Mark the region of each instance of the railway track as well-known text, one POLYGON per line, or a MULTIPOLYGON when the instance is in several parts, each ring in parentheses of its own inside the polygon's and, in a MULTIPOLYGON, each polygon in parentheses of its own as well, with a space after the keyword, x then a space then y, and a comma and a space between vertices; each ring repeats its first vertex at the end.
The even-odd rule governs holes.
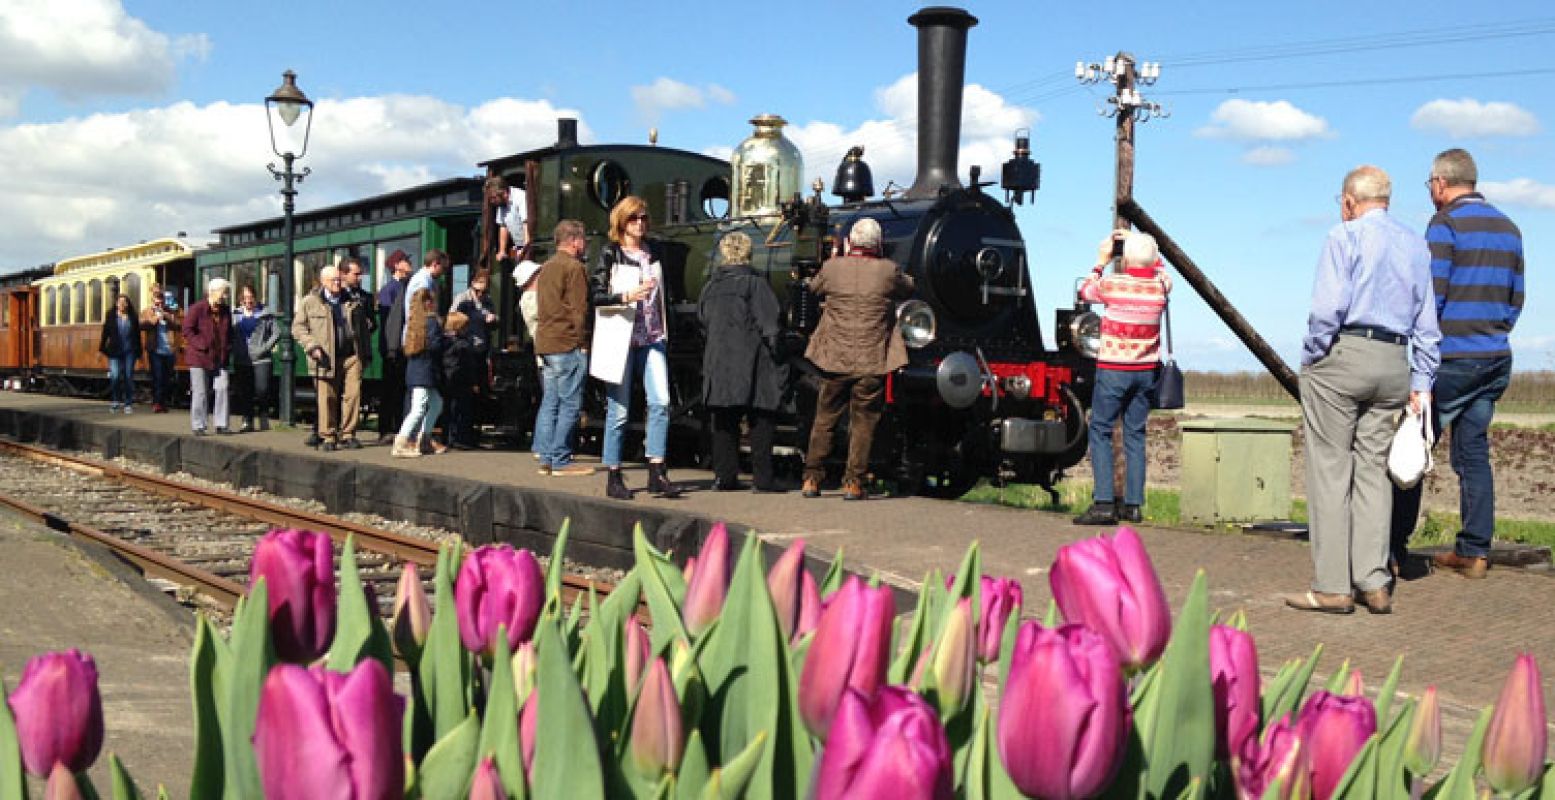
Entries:
MULTIPOLYGON (((439 542, 225 490, 196 486, 96 459, 66 454, 0 439, 0 505, 63 533, 98 543, 138 568, 188 605, 229 612, 245 589, 254 542, 273 526, 325 532, 341 546, 349 535, 355 539, 359 574, 387 615, 402 565, 408 561, 424 568, 430 593, 431 567, 436 564, 439 542)), ((600 595, 609 594, 614 585, 579 575, 565 575, 563 593, 568 602, 591 587, 600 595)))

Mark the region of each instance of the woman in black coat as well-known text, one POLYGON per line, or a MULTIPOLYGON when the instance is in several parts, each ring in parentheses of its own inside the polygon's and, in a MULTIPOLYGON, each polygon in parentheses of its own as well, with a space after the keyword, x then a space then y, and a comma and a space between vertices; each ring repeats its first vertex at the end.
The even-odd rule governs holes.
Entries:
POLYGON ((749 421, 754 490, 758 492, 780 491, 773 480, 772 454, 775 413, 780 404, 784 370, 775 357, 780 327, 780 305, 768 282, 750 266, 751 240, 747 235, 737 232, 726 235, 718 244, 723 266, 717 269, 701 293, 698 312, 706 334, 703 367, 703 403, 712 411, 714 490, 727 491, 742 488, 737 478, 741 418, 749 421))
POLYGON ((133 413, 134 380, 133 375, 134 364, 141 357, 142 347, 138 315, 128 295, 118 294, 113 307, 105 316, 101 330, 99 350, 108 360, 111 403, 110 414, 122 410, 127 414, 133 413))

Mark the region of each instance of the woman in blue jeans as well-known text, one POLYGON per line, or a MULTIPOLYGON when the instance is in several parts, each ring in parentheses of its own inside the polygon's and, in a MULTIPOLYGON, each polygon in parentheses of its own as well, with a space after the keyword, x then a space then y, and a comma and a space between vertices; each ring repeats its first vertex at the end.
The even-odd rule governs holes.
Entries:
POLYGON ((132 303, 127 295, 121 294, 116 297, 114 308, 107 313, 103 322, 99 350, 108 359, 110 396, 111 402, 110 413, 116 413, 122 409, 125 414, 133 413, 134 380, 133 376, 134 364, 141 357, 142 346, 139 328, 139 318, 132 303))
POLYGON ((406 383, 411 392, 410 407, 391 449, 391 457, 417 458, 426 453, 443 453, 448 447, 433 440, 432 431, 442 409, 442 399, 438 388, 444 335, 436 313, 435 294, 425 289, 420 289, 411 297, 411 312, 407 320, 403 352, 407 358, 406 383))
POLYGON ((627 422, 634 375, 641 375, 647 407, 645 450, 648 461, 648 491, 660 497, 676 497, 680 490, 668 479, 665 461, 669 419, 669 398, 667 358, 667 323, 662 258, 655 243, 648 240, 649 216, 647 202, 633 195, 622 199, 610 212, 609 243, 601 253, 592 275, 592 303, 596 308, 631 306, 635 313, 625 368, 619 383, 606 382, 608 402, 602 460, 607 470, 606 495, 618 499, 632 499, 632 492, 626 487, 621 471, 622 440, 627 422))

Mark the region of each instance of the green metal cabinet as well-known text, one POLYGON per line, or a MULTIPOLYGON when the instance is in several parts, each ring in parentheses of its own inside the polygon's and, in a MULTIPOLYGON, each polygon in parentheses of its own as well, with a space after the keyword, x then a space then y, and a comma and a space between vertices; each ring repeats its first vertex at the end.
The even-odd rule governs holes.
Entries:
POLYGON ((1292 423, 1257 418, 1234 418, 1184 421, 1180 425, 1182 440, 1181 457, 1182 461, 1180 515, 1184 522, 1211 525, 1222 523, 1289 519, 1291 505, 1292 423))

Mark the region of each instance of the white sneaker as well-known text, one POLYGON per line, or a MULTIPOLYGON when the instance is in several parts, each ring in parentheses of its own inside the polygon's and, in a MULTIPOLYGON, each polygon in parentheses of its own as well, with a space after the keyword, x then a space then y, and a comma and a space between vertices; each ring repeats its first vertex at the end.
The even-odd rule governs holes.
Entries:
POLYGON ((128 405, 123 407, 123 414, 128 415, 133 414, 133 407, 128 405))
POLYGON ((109 412, 111 414, 118 413, 121 406, 117 403, 113 403, 110 405, 109 412))

